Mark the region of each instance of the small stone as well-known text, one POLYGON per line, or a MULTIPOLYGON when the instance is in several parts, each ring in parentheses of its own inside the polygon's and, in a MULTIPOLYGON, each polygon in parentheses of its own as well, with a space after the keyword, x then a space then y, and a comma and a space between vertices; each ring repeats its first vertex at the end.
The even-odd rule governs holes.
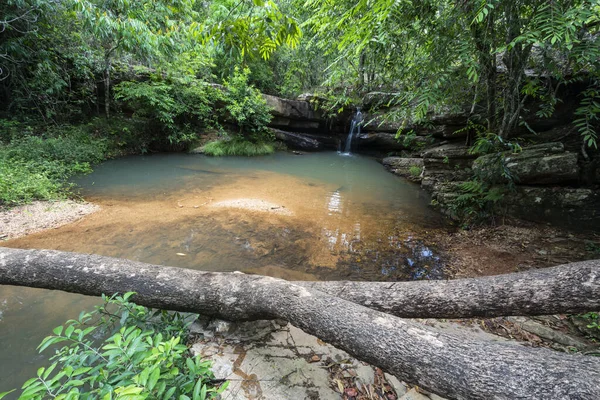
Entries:
POLYGON ((322 359, 317 355, 313 355, 310 360, 310 362, 318 362, 322 359))
POLYGON ((399 400, 428 400, 430 399, 426 396, 420 393, 414 388, 412 388, 406 393, 401 397, 400 396, 399 400))

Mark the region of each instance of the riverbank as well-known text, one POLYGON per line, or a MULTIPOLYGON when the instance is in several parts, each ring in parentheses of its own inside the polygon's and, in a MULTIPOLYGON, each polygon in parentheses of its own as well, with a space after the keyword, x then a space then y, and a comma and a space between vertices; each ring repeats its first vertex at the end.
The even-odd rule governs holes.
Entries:
POLYGON ((56 228, 72 223, 88 215, 100 210, 99 206, 88 202, 65 199, 66 200, 44 201, 35 201, 29 204, 22 205, 6 209, 0 209, 0 240, 5 240, 14 239, 45 230, 56 228))

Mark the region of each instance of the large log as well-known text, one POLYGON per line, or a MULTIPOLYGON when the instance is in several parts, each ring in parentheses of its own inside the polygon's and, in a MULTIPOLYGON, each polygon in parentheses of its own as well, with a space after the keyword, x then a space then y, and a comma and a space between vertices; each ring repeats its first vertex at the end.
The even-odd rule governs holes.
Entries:
POLYGON ((419 324, 364 307, 348 301, 278 279, 234 273, 212 273, 153 265, 99 256, 60 252, 0 248, 0 284, 38 287, 94 295, 133 291, 137 292, 134 301, 146 306, 199 313, 234 320, 281 318, 360 359, 378 366, 404 380, 446 397, 460 399, 513 399, 517 398, 546 399, 595 399, 600 391, 600 359, 559 353, 548 350, 471 339, 438 332, 419 324))
POLYGON ((516 273, 478 278, 437 281, 395 282, 294 282, 305 287, 318 290, 374 309, 406 318, 459 318, 534 315, 546 315, 562 313, 580 313, 600 309, 600 260, 591 260, 559 266, 516 273))

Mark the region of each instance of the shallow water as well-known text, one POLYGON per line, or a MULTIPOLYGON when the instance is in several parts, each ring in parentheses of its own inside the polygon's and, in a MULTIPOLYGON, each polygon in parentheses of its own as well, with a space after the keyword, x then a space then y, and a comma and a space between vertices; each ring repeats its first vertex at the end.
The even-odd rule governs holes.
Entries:
MULTIPOLYGON (((262 158, 212 158, 198 155, 168 154, 128 157, 108 162, 96 168, 95 172, 77 181, 85 198, 100 205, 102 210, 70 225, 8 242, 4 245, 23 248, 43 248, 101 254, 159 264, 214 271, 239 271, 264 274, 291 280, 386 280, 437 279, 443 276, 440 256, 427 240, 429 230, 445 229, 439 216, 427 207, 429 200, 419 187, 387 172, 374 159, 358 156, 342 157, 335 153, 318 153, 299 156, 280 153, 262 158)), ((97 303, 97 299, 42 290, 0 287, 0 392, 19 385, 33 374, 44 358, 35 354, 34 348, 54 327, 97 303)))

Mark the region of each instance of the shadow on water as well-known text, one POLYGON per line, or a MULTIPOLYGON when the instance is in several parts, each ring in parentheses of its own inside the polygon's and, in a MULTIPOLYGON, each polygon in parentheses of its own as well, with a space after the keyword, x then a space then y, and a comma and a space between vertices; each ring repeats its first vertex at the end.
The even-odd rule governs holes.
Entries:
MULTIPOLYGON (((280 153, 271 156, 256 158, 212 158, 196 155, 170 154, 130 157, 110 161, 100 166, 92 174, 76 179, 85 198, 100 205, 100 211, 70 225, 7 242, 7 246, 23 248, 42 248, 98 254, 160 264, 212 271, 238 271, 268 275, 290 280, 385 280, 438 279, 443 277, 442 257, 428 240, 428 231, 445 229, 440 217, 426 206, 430 200, 417 186, 386 172, 377 161, 361 156, 341 157, 334 153, 319 153, 300 156, 280 153)), ((35 353, 35 347, 56 326, 98 303, 98 299, 50 291, 0 286, 0 392, 20 385, 33 375, 45 358, 35 353)))

